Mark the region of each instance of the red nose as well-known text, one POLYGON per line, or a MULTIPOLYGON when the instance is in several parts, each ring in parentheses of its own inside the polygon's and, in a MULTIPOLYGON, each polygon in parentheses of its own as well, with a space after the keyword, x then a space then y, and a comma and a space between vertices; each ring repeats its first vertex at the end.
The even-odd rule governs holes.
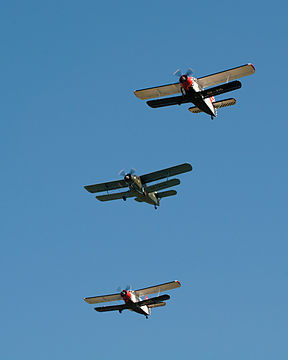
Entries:
POLYGON ((185 83, 186 82, 188 78, 187 75, 182 75, 179 80, 181 84, 182 83, 185 83))
POLYGON ((122 290, 120 294, 124 301, 126 302, 130 300, 131 296, 130 292, 125 290, 122 290))
POLYGON ((192 85, 193 81, 192 78, 186 75, 182 75, 179 80, 180 83, 182 88, 186 89, 184 90, 189 90, 189 89, 192 85))

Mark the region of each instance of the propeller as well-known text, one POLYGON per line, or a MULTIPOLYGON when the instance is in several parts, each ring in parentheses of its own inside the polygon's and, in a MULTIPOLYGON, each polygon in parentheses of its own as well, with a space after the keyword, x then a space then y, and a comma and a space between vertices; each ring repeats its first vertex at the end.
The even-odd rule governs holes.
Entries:
MULTIPOLYGON (((179 69, 178 69, 172 74, 180 78, 182 75, 183 75, 181 70, 179 69)), ((194 70, 191 68, 189 68, 184 75, 189 76, 193 74, 194 70)))
POLYGON ((136 169, 135 168, 131 168, 129 172, 127 173, 123 170, 125 169, 120 170, 118 173, 118 175, 123 177, 127 175, 133 175, 136 171, 136 169))
MULTIPOLYGON (((132 289, 131 286, 132 285, 126 285, 125 289, 124 290, 128 291, 132 289)), ((118 292, 120 292, 124 289, 120 286, 118 286, 116 290, 118 292)))

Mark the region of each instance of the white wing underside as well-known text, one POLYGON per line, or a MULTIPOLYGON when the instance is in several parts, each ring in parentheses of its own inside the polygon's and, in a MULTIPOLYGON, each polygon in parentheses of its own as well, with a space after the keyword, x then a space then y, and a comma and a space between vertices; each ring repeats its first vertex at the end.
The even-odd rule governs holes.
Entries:
POLYGON ((165 291, 170 290, 177 288, 181 286, 180 282, 175 280, 175 281, 170 282, 154 286, 136 290, 134 291, 137 297, 138 296, 144 296, 165 291))
POLYGON ((105 295, 101 296, 91 297, 84 298, 85 301, 89 304, 93 304, 105 302, 108 302, 122 300, 122 298, 120 294, 111 294, 109 295, 105 295))
MULTIPOLYGON (((246 76, 253 74, 256 71, 253 65, 249 63, 245 65, 237 67, 227 70, 210 75, 196 79, 197 83, 198 83, 200 88, 204 89, 204 88, 227 82, 246 76)), ((166 85, 134 91, 134 94, 140 99, 144 100, 162 97, 173 95, 181 92, 181 87, 179 83, 175 83, 166 85)))
POLYGON ((252 75, 255 71, 255 69, 253 65, 249 63, 245 65, 234 68, 214 74, 203 77, 198 79, 197 81, 200 87, 204 88, 231 81, 250 75, 252 75))
POLYGON ((140 99, 145 100, 155 98, 164 97, 172 95, 181 92, 181 87, 179 83, 172 83, 174 84, 170 84, 157 87, 150 88, 139 90, 134 91, 134 94, 140 99))

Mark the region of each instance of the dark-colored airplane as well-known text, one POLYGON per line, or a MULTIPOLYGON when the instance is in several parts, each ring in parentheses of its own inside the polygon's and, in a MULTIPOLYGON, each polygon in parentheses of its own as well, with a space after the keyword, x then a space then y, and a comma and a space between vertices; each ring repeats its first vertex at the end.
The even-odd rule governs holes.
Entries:
POLYGON ((179 81, 180 82, 161 86, 134 91, 135 95, 140 99, 144 100, 167 96, 171 97, 160 99, 147 101, 148 105, 153 108, 163 107, 173 105, 180 105, 186 103, 192 103, 196 106, 187 109, 193 113, 204 112, 211 116, 212 121, 217 115, 217 109, 223 107, 234 105, 237 101, 233 98, 224 99, 219 101, 215 101, 215 96, 238 89, 242 86, 240 81, 231 81, 252 74, 256 71, 253 64, 247 64, 242 66, 237 67, 210 75, 199 78, 198 79, 191 76, 188 76, 193 72, 189 71, 182 76, 179 70, 175 72, 175 75, 179 75, 179 81), (183 94, 179 96, 169 96, 179 93, 183 94), (204 89, 214 85, 219 85, 205 90, 204 89))
POLYGON ((176 178, 169 180, 169 177, 184 173, 192 170, 192 166, 188 163, 182 164, 140 176, 134 175, 134 170, 129 173, 125 174, 124 179, 97 184, 84 186, 85 189, 91 193, 94 193, 107 191, 129 187, 129 191, 112 193, 111 194, 95 196, 99 201, 107 201, 119 199, 126 201, 127 198, 134 197, 137 202, 145 202, 154 206, 156 210, 160 203, 160 199, 178 194, 175 190, 171 190, 160 192, 157 191, 175 186, 180 184, 180 180, 176 178), (158 183, 149 186, 146 184, 165 178, 168 180, 158 183))

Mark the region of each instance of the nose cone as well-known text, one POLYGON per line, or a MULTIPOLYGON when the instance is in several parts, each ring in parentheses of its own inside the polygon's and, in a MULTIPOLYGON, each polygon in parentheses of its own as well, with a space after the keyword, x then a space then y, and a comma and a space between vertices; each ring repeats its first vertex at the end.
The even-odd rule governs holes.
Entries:
POLYGON ((124 290, 122 291, 121 291, 120 295, 122 296, 120 297, 124 297, 122 298, 126 297, 127 293, 127 292, 128 291, 124 290))
POLYGON ((126 174, 124 178, 125 182, 130 183, 132 178, 132 175, 130 174, 126 174))
POLYGON ((179 80, 181 84, 182 83, 185 83, 186 82, 188 78, 187 75, 182 75, 179 80))

